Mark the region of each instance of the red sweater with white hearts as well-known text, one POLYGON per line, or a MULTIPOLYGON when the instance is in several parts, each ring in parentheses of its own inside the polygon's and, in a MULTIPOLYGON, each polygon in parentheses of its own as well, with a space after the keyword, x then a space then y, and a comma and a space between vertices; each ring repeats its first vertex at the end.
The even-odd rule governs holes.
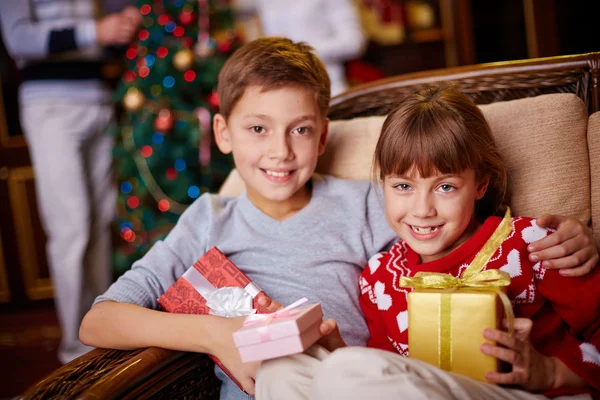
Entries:
MULTIPOLYGON (((499 269, 511 274, 511 283, 507 291, 517 317, 530 318, 534 322, 530 340, 541 354, 558 357, 572 370, 592 385, 596 390, 589 391, 595 398, 600 396, 600 268, 595 268, 593 272, 580 278, 564 278, 555 270, 547 270, 538 263, 529 262, 527 245, 547 235, 548 231, 537 226, 533 218, 513 218, 513 229, 483 269, 499 269)), ((399 241, 387 252, 380 253, 372 257, 360 277, 361 296, 359 300, 371 334, 367 346, 395 352, 408 357, 408 329, 407 295, 412 289, 399 287, 400 276, 412 276, 418 271, 447 273, 459 277, 501 222, 500 217, 489 217, 473 237, 445 257, 428 263, 421 263, 420 258, 404 241, 399 241)), ((545 395, 551 396, 570 393, 583 393, 579 391, 561 389, 545 395)))

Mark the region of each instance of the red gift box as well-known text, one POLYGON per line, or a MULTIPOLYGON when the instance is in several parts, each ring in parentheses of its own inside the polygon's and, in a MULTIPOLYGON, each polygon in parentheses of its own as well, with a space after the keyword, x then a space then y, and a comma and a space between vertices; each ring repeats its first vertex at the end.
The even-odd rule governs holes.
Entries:
MULTIPOLYGON (((192 314, 211 314, 229 316, 236 312, 236 307, 244 303, 239 311, 248 313, 240 315, 249 315, 248 308, 252 307, 258 313, 267 313, 266 309, 258 305, 259 298, 267 295, 242 272, 216 247, 212 247, 185 272, 158 300, 158 304, 166 311, 171 313, 192 314), (214 307, 222 305, 219 303, 236 303, 227 307, 214 307), (251 298, 251 305, 246 304, 251 298)), ((242 386, 237 382, 216 357, 209 355, 214 362, 243 390, 242 386)))

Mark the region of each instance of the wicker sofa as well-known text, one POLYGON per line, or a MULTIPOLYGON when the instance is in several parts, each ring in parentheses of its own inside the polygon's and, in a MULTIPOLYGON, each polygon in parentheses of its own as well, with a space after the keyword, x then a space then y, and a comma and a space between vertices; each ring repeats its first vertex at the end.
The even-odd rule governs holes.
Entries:
MULTIPOLYGON (((600 52, 581 55, 478 65, 397 76, 354 88, 332 100, 329 115, 331 122, 328 149, 319 162, 318 171, 348 178, 369 178, 372 151, 383 117, 393 105, 415 90, 432 85, 445 84, 456 85, 482 107, 500 147, 509 164, 511 184, 515 195, 511 206, 516 215, 540 215, 548 211, 573 216, 589 224, 593 229, 596 241, 600 246, 600 111, 600 52)), ((172 351, 158 348, 125 351, 96 349, 57 370, 27 390, 20 398, 101 399, 189 399, 218 397, 219 385, 212 371, 212 363, 205 355, 172 351)), ((222 193, 237 194, 243 186, 234 171, 223 187, 222 193)))

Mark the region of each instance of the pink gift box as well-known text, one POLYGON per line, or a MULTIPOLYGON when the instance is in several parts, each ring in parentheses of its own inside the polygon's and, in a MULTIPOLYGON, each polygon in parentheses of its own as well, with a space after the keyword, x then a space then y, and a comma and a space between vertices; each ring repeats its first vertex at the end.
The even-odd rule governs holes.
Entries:
POLYGON ((320 338, 319 326, 323 319, 323 315, 320 303, 311 305, 295 308, 278 315, 275 313, 250 316, 242 328, 233 333, 233 338, 243 363, 270 359, 303 352, 320 338))

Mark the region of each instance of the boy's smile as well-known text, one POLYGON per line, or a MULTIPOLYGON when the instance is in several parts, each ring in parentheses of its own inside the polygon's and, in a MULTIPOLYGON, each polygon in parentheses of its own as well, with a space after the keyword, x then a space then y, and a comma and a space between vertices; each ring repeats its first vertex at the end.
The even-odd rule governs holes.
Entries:
POLYGON ((215 116, 214 128, 217 144, 224 153, 232 152, 237 170, 245 182, 248 196, 255 206, 275 219, 284 220, 307 205, 312 195, 306 185, 314 172, 318 157, 324 151, 327 132, 327 121, 321 116, 315 93, 310 90, 294 86, 286 86, 265 91, 259 86, 249 86, 233 109, 227 121, 220 115, 215 116))
POLYGON ((437 174, 424 179, 413 167, 405 176, 386 176, 383 183, 385 200, 386 216, 391 227, 411 248, 421 256, 422 262, 428 262, 444 257, 470 238, 480 225, 474 218, 474 203, 483 196, 487 187, 487 180, 478 184, 473 170, 466 170, 459 173, 443 175, 437 174))

